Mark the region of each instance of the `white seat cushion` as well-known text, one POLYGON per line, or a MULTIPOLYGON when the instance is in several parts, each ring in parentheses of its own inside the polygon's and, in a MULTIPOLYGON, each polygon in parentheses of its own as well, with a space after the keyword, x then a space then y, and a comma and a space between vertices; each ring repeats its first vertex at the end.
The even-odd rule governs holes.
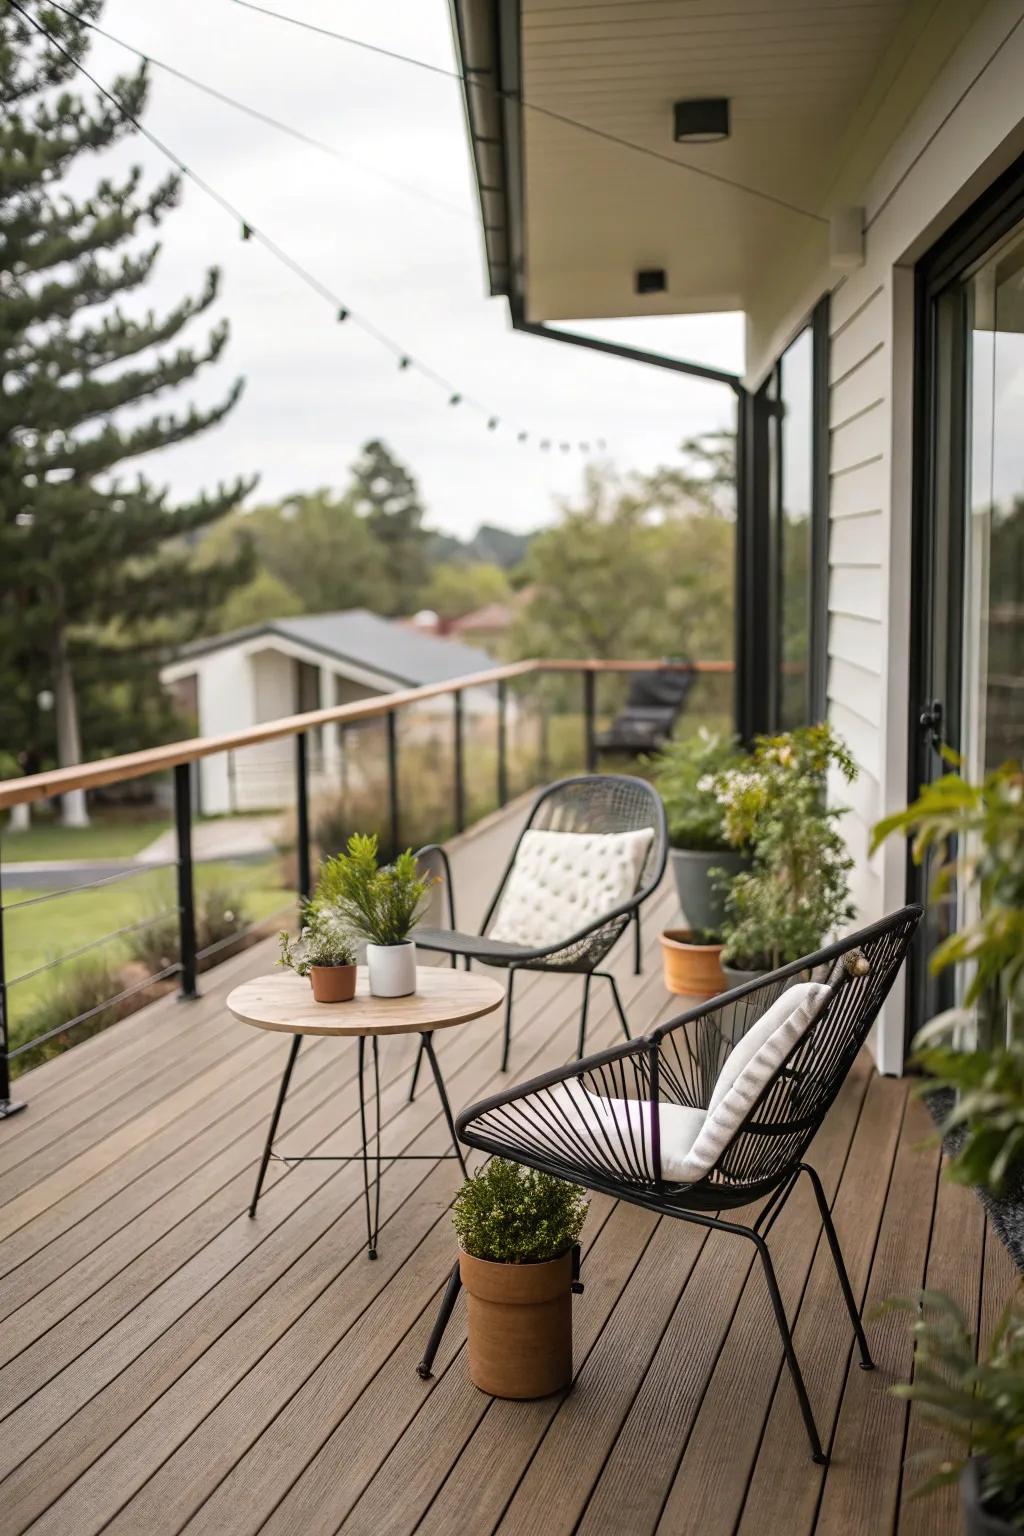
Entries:
POLYGON ((537 949, 552 946, 582 930, 629 899, 637 891, 654 831, 647 829, 607 834, 528 830, 523 835, 498 908, 488 932, 490 938, 537 949))
MULTIPOLYGON (((714 1167, 774 1073, 793 1050, 825 1005, 832 988, 820 983, 801 983, 785 991, 734 1047, 720 1073, 708 1110, 660 1103, 660 1145, 662 1178, 671 1183, 692 1184, 705 1177, 714 1167)), ((545 1096, 545 1111, 530 1128, 531 1145, 561 1157, 583 1156, 612 1171, 617 1167, 654 1176, 651 1155, 651 1102, 594 1095, 577 1080, 556 1084, 545 1096)))

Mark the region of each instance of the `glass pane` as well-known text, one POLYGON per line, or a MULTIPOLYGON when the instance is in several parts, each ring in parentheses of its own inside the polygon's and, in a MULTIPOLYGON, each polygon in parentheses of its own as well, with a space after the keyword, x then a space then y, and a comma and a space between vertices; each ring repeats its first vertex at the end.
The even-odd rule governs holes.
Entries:
POLYGON ((812 409, 813 346, 811 329, 807 327, 790 346, 780 361, 780 425, 778 527, 779 531, 779 623, 781 676, 779 682, 779 726, 786 729, 809 722, 811 507, 813 474, 812 409))

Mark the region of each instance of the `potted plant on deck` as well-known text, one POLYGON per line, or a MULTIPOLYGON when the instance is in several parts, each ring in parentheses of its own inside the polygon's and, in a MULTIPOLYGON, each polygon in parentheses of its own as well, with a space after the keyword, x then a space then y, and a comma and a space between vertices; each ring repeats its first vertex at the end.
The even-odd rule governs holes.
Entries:
POLYGON ((334 1003, 350 1001, 355 997, 357 971, 355 946, 349 933, 329 914, 311 904, 306 908, 305 919, 297 939, 293 939, 285 930, 280 933, 280 965, 290 968, 300 976, 309 977, 314 998, 319 1003, 334 1003))
POLYGON ((572 1378, 572 1324, 571 1301, 579 1239, 590 1202, 579 1187, 496 1156, 462 1187, 454 1202, 453 1219, 460 1246, 460 1275, 467 1296, 469 1374, 476 1387, 493 1396, 516 1399, 543 1398, 568 1386, 572 1378))
POLYGON ((408 849, 390 864, 381 866, 378 861, 378 840, 376 835, 352 834, 346 852, 323 862, 317 888, 317 905, 329 908, 350 932, 365 940, 370 994, 379 997, 400 997, 416 992, 416 951, 410 935, 423 913, 431 880, 420 875, 414 854, 408 849))
POLYGON ((722 966, 727 986, 736 986, 817 950, 840 925, 854 916, 848 879, 852 863, 836 825, 845 811, 826 802, 829 771, 852 783, 857 767, 844 743, 828 724, 819 724, 771 737, 759 737, 748 763, 727 768, 715 776, 713 790, 722 808, 724 831, 733 845, 750 849, 751 866, 731 880, 726 896, 722 966))
POLYGON ((929 1477, 913 1492, 918 1498, 952 1482, 959 1482, 965 1536, 1010 1536, 1024 1530, 1024 1301, 1019 1291, 1008 1303, 988 1348, 977 1358, 974 1337, 961 1309, 945 1294, 929 1292, 888 1304, 915 1313, 915 1362, 913 1382, 896 1386, 893 1391, 917 1404, 923 1416, 964 1446, 961 1455, 946 1454, 929 1477))
POLYGON ((693 997, 714 995, 723 988, 720 960, 726 894, 730 879, 746 866, 746 853, 730 844, 724 832, 722 807, 713 790, 717 774, 738 767, 744 758, 735 738, 721 737, 702 729, 693 736, 668 744, 652 762, 654 781, 665 806, 670 848, 670 859, 685 926, 666 929, 660 936, 666 990, 693 997))

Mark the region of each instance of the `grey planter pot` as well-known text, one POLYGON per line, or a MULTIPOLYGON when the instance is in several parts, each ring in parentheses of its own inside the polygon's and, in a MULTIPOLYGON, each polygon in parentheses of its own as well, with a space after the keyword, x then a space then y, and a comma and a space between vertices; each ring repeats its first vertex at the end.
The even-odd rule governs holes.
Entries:
POLYGON ((693 932, 720 933, 725 916, 725 895, 711 880, 711 870, 723 870, 730 877, 741 872, 749 862, 744 854, 734 850, 711 852, 672 848, 669 853, 681 909, 687 926, 693 932))
POLYGON ((733 967, 722 962, 722 972, 725 979, 726 989, 728 991, 754 981, 767 974, 765 970, 746 970, 733 967))
POLYGON ((960 1480, 961 1506, 964 1519, 965 1536, 1012 1536, 1020 1529, 986 1511, 982 1502, 982 1487, 981 1483, 982 1461, 981 1457, 971 1457, 965 1465, 960 1480))

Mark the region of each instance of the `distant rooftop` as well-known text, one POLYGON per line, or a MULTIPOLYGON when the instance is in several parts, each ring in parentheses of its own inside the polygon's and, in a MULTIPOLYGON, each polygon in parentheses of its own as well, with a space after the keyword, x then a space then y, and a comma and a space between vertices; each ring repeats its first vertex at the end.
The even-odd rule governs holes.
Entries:
POLYGON ((313 649, 339 662, 345 662, 386 675, 402 686, 417 686, 446 681, 493 667, 493 658, 480 648, 437 636, 384 617, 364 608, 278 619, 195 641, 178 649, 175 660, 198 656, 256 639, 276 636, 313 649))

